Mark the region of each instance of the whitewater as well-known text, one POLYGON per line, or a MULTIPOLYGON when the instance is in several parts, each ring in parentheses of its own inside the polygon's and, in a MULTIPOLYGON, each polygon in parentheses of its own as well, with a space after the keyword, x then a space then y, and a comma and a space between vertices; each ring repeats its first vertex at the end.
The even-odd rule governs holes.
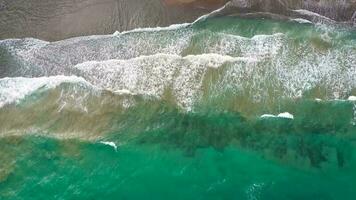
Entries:
POLYGON ((0 199, 213 199, 244 199, 248 200, 281 199, 333 199, 354 200, 356 179, 356 65, 356 32, 354 27, 345 26, 305 10, 292 11, 323 20, 317 22, 299 17, 280 20, 220 15, 225 6, 190 23, 177 24, 167 27, 143 28, 106 35, 84 36, 53 42, 30 38, 0 40, 0 199))

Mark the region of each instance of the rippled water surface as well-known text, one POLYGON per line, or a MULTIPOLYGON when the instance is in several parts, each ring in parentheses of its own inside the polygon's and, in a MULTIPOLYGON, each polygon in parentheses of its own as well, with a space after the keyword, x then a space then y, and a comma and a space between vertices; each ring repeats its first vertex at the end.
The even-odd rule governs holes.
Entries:
POLYGON ((356 34, 355 29, 333 25, 302 23, 295 21, 278 21, 263 19, 244 19, 233 17, 219 17, 158 29, 144 29, 112 35, 81 37, 51 43, 31 38, 1 40, 0 48, 0 199, 244 199, 248 200, 289 199, 352 200, 356 195, 356 34))

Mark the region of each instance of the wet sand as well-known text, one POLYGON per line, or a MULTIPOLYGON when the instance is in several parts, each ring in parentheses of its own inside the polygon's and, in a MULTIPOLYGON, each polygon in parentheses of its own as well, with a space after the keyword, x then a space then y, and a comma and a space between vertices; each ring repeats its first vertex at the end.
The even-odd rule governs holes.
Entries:
MULTIPOLYGON (((41 0, 0 0, 0 39, 32 37, 50 41, 55 41, 77 36, 110 34, 116 31, 124 31, 142 27, 150 27, 165 26, 178 23, 191 22, 200 16, 210 12, 224 5, 229 0, 54 0, 49 1, 41 0)), ((351 21, 353 14, 356 19, 356 0, 335 1, 319 0, 231 0, 231 5, 227 14, 231 14, 253 12, 269 12, 283 15, 287 11, 295 9, 307 9, 326 16, 337 21, 351 21)))
POLYGON ((140 27, 148 27, 165 26, 175 23, 191 22, 201 15, 208 13, 222 5, 223 0, 211 1, 187 2, 185 1, 175 2, 171 0, 166 1, 156 0, 60 0, 52 1, 30 0, 0 0, 0 39, 11 38, 33 37, 51 41, 63 39, 76 36, 102 34, 110 34, 116 31, 124 31, 140 27))

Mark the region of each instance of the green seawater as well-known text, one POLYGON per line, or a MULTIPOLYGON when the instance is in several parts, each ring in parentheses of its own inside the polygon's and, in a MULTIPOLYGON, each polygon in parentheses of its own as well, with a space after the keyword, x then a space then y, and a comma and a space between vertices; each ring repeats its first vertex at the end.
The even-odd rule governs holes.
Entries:
POLYGON ((155 107, 140 107, 130 110, 125 126, 121 131, 107 134, 106 140, 115 142, 118 146, 117 150, 110 146, 98 142, 89 142, 72 139, 56 139, 39 136, 17 136, 5 137, 0 140, 1 152, 0 195, 1 199, 171 199, 343 199, 355 199, 356 165, 356 127, 349 124, 352 105, 346 102, 324 104, 309 102, 302 102, 298 104, 299 113, 294 120, 274 118, 247 120, 237 113, 229 113, 205 112, 184 114, 161 103, 155 107), (320 117, 312 112, 321 112, 320 117), (146 116, 151 112, 156 114, 153 116, 146 116), (147 110, 144 115, 142 109, 147 110))
MULTIPOLYGON (((0 77, 10 76, 0 79, 0 102, 7 102, 0 106, 0 200, 83 199, 108 199, 131 200, 153 199, 216 200, 354 200, 356 196, 356 101, 346 99, 356 94, 356 56, 356 33, 353 28, 336 25, 314 25, 264 19, 244 19, 232 17, 219 17, 205 20, 182 29, 165 31, 128 33, 117 37, 78 39, 41 45, 26 44, 27 40, 0 41, 0 77), (82 58, 121 59, 119 64, 133 68, 139 66, 142 72, 139 81, 132 81, 127 73, 114 76, 117 71, 108 64, 96 71, 81 71, 69 67, 82 58), (137 85, 137 94, 120 94, 114 92, 116 84, 120 86, 131 81, 137 85), (62 81, 59 85, 54 84, 58 77, 43 79, 37 77, 64 75, 80 76, 87 81, 62 81), (272 116, 260 117, 264 114, 276 114, 285 112, 293 113, 293 118, 272 116), (236 57, 248 57, 258 60, 250 62, 231 60, 236 57), (189 37, 183 48, 168 49, 189 37), (164 86, 168 76, 179 77, 164 86), (163 88, 159 95, 152 95, 155 88, 163 88), (37 88, 21 97, 17 95, 32 88, 37 88), (142 46, 141 41, 149 41, 151 46, 142 46), (224 55, 210 60, 213 54, 224 55), (104 45, 115 46, 113 54, 110 48, 104 45), (169 68, 174 68, 174 73, 170 76, 169 68), (227 59, 219 64, 219 59, 227 59)), ((99 60, 93 70, 101 66, 99 60)))
POLYGON ((121 147, 117 152, 106 146, 76 141, 57 141, 46 138, 35 138, 10 139, 2 140, 1 144, 4 152, 14 157, 10 159, 13 163, 11 175, 1 185, 1 199, 144 199, 148 198, 157 199, 354 199, 354 190, 355 170, 351 167, 325 170, 311 169, 307 170, 294 168, 286 164, 268 160, 253 152, 233 147, 228 147, 222 152, 208 147, 197 151, 194 157, 183 156, 180 151, 162 149, 153 145, 129 145, 121 147), (21 144, 21 148, 12 146, 21 144))

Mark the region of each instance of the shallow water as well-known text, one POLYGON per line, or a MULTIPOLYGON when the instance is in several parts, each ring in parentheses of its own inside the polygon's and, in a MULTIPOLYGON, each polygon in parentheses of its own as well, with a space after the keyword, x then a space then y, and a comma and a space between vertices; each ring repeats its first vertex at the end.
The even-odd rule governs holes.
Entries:
POLYGON ((51 43, 34 39, 14 39, 0 41, 0 188, 0 199, 176 199, 354 199, 356 180, 356 103, 353 99, 356 94, 356 33, 354 29, 335 25, 309 24, 300 24, 294 21, 279 21, 230 17, 210 18, 168 29, 149 29, 104 36, 81 37, 51 43))

